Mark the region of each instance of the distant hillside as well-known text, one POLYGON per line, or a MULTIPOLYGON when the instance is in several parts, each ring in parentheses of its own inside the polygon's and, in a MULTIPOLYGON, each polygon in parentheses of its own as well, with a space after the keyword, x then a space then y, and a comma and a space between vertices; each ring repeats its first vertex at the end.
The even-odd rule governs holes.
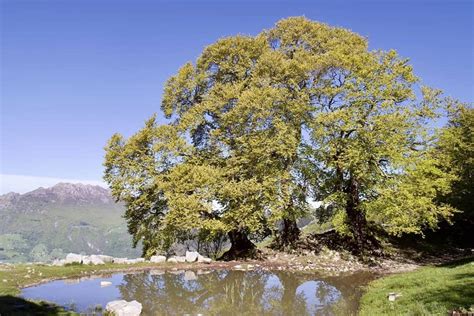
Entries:
POLYGON ((46 261, 55 258, 60 258, 71 252, 92 254, 99 253, 122 257, 132 257, 140 255, 140 250, 131 248, 131 238, 126 229, 126 222, 122 217, 124 210, 123 205, 115 203, 108 190, 98 186, 80 184, 60 183, 50 188, 40 188, 24 194, 10 193, 0 196, 0 262, 46 261))

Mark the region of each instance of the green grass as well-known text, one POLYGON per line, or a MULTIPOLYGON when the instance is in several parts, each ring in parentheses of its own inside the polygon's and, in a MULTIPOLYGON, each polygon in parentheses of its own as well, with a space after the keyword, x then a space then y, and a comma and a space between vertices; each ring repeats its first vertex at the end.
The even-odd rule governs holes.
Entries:
POLYGON ((62 266, 52 266, 36 264, 26 264, 4 265, 0 265, 0 297, 10 295, 17 295, 21 292, 21 288, 29 285, 56 279, 69 278, 88 276, 96 274, 100 275, 109 272, 115 272, 138 268, 166 267, 166 264, 153 264, 147 262, 130 265, 110 263, 102 265, 93 265, 73 264, 62 266))
POLYGON ((43 315, 79 315, 76 313, 68 311, 61 307, 56 305, 45 302, 39 301, 29 301, 18 297, 12 296, 6 295, 8 296, 0 296, 0 315, 15 315, 21 316, 36 315, 34 316, 43 315))
POLYGON ((454 309, 469 310, 474 303, 474 258, 470 258, 464 260, 449 264, 438 266, 424 267, 412 272, 388 276, 374 281, 370 283, 366 293, 362 296, 361 303, 360 315, 447 315, 447 312, 454 309), (390 292, 400 293, 402 296, 397 298, 395 302, 390 302, 387 297, 390 292))
POLYGON ((138 269, 158 267, 164 268, 168 264, 152 264, 147 262, 130 265, 124 264, 108 264, 95 266, 91 265, 74 264, 62 266, 52 266, 33 264, 0 265, 0 315, 76 315, 75 313, 66 311, 62 308, 47 302, 25 300, 17 296, 23 287, 37 283, 50 281, 56 279, 82 277, 120 271, 137 268, 138 269))

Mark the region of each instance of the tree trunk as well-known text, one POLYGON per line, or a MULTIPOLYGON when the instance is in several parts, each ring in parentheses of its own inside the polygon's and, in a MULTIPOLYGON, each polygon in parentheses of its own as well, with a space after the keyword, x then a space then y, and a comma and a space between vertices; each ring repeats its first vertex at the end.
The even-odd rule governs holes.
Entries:
POLYGON ((228 233, 228 236, 231 243, 231 248, 226 252, 225 252, 221 258, 223 260, 233 260, 241 258, 251 258, 255 257, 257 253, 256 246, 250 241, 245 233, 241 231, 237 230, 233 230, 228 233))
POLYGON ((349 196, 346 207, 347 223, 353 236, 357 252, 361 254, 365 253, 367 249, 369 239, 368 228, 368 224, 365 215, 363 211, 359 209, 360 200, 359 197, 359 190, 357 181, 351 177, 349 182, 349 186, 347 192, 349 196))
POLYGON ((299 239, 300 235, 300 229, 298 228, 296 220, 284 218, 282 222, 283 227, 279 234, 276 238, 274 242, 273 247, 277 249, 293 248, 296 244, 299 239))

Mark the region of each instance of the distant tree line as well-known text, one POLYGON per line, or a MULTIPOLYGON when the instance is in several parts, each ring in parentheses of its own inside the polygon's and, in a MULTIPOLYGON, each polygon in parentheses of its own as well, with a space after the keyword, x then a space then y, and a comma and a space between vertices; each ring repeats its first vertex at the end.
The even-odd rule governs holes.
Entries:
POLYGON ((366 38, 348 30, 296 17, 279 21, 274 27, 255 36, 236 36, 224 38, 205 48, 195 64, 187 63, 166 83, 161 108, 168 120, 167 124, 159 124, 153 115, 138 132, 127 139, 118 134, 113 135, 106 146, 105 177, 116 199, 125 202, 128 227, 135 242, 142 241, 146 257, 167 249, 174 243, 192 238, 207 241, 227 239, 232 245, 225 258, 252 255, 256 242, 272 235, 275 246, 282 248, 290 247, 301 237, 297 221, 311 213, 310 201, 322 201, 319 211, 331 210, 329 219, 339 234, 350 236, 359 252, 364 252, 370 245, 375 230, 395 235, 410 233, 421 234, 426 228, 435 229, 440 220, 449 220, 460 209, 471 222, 473 147, 473 108, 445 96, 440 91, 421 86, 407 59, 400 58, 395 51, 370 51, 366 38), (447 112, 450 120, 445 128, 437 129, 435 124, 447 112))

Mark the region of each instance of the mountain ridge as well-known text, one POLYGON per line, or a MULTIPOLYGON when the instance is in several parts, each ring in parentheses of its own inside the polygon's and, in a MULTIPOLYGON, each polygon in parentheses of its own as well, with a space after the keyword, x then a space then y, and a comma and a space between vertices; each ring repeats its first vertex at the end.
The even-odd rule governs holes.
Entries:
POLYGON ((139 255, 140 249, 132 249, 132 239, 127 231, 127 227, 123 214, 125 210, 123 204, 115 202, 108 189, 95 185, 76 183, 59 183, 51 187, 36 189, 22 194, 11 192, 0 196, 0 251, 0 261, 12 262, 35 261, 46 261, 62 257, 65 253, 72 252, 93 253, 127 257, 139 255))
POLYGON ((45 188, 43 186, 36 189, 22 194, 14 192, 10 192, 2 195, 0 195, 0 208, 13 203, 20 202, 21 200, 36 199, 41 199, 47 202, 59 203, 70 202, 94 203, 99 201, 105 204, 114 202, 114 201, 110 194, 110 190, 97 185, 84 184, 80 183, 71 183, 61 182, 53 186, 45 188))

